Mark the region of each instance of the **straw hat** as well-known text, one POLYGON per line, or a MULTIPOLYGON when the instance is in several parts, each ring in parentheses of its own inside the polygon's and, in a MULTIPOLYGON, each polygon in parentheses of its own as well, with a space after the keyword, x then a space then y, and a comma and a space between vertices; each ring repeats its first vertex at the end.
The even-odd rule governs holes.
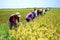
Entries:
POLYGON ((18 17, 22 17, 21 16, 19 12, 16 12, 16 14, 18 17))

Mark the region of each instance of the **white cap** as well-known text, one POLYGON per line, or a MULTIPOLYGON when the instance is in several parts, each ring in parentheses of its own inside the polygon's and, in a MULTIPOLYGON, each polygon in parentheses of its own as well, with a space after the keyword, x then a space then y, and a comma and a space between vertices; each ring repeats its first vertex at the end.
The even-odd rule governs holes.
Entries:
POLYGON ((18 15, 18 17, 21 17, 21 15, 18 15))
POLYGON ((16 15, 18 15, 18 17, 22 17, 21 16, 19 12, 16 12, 16 15))

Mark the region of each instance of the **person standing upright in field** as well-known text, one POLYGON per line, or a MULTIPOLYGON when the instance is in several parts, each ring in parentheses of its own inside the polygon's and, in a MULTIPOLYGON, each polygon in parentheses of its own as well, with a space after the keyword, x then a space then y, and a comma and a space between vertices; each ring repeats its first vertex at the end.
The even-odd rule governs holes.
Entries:
POLYGON ((33 12, 29 12, 26 16, 26 21, 29 22, 30 22, 30 19, 34 20, 32 19, 34 19, 33 16, 34 18, 33 12))
POLYGON ((21 17, 21 16, 19 12, 18 12, 15 14, 10 15, 9 20, 9 28, 12 29, 12 26, 17 27, 17 21, 19 24, 20 20, 19 18, 21 17))

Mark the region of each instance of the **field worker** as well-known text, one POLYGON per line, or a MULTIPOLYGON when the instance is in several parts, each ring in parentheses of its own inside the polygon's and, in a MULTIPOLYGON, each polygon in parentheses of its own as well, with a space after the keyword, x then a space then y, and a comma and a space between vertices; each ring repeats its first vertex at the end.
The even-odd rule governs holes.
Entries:
POLYGON ((51 9, 47 8, 46 7, 45 11, 49 11, 51 9))
POLYGON ((37 13, 37 15, 40 15, 42 12, 41 8, 40 11, 38 8, 37 13))
POLYGON ((42 15, 44 15, 46 11, 45 10, 44 8, 42 11, 42 15))
POLYGON ((32 12, 33 14, 33 19, 36 17, 34 12, 32 12))
POLYGON ((37 8, 34 8, 35 18, 37 15, 37 8))
POLYGON ((34 16, 32 12, 29 12, 26 16, 26 21, 29 22, 30 20, 31 19, 32 19, 32 21, 34 16))
POLYGON ((13 14, 10 16, 10 18, 9 18, 9 28, 12 29, 12 26, 17 27, 17 22, 19 23, 20 22, 20 19, 19 18, 22 16, 20 14, 19 12, 16 12, 16 14, 13 14), (18 21, 16 22, 16 21, 18 21))

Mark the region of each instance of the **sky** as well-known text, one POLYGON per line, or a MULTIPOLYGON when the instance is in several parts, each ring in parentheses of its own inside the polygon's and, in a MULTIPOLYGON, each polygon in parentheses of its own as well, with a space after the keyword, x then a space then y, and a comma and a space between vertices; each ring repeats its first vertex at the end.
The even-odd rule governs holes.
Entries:
POLYGON ((0 8, 26 8, 39 7, 49 7, 60 8, 60 0, 0 0, 0 8))

